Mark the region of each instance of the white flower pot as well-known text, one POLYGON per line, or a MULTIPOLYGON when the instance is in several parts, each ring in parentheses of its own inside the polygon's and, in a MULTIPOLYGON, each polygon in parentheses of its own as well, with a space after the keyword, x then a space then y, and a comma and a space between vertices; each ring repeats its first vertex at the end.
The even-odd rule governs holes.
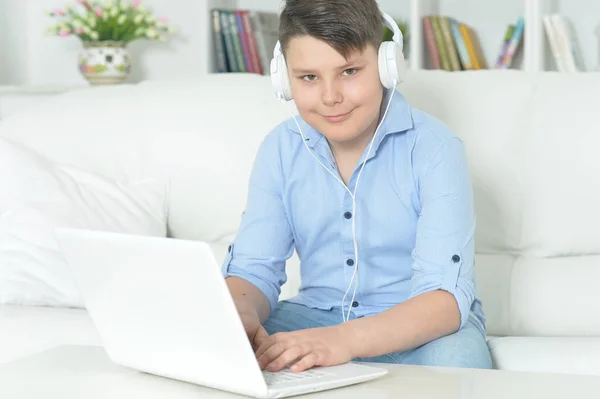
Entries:
POLYGON ((88 81, 93 85, 102 85, 122 83, 129 75, 131 71, 131 56, 126 47, 125 42, 101 41, 99 42, 83 42, 84 48, 81 52, 79 58, 79 70, 88 81))

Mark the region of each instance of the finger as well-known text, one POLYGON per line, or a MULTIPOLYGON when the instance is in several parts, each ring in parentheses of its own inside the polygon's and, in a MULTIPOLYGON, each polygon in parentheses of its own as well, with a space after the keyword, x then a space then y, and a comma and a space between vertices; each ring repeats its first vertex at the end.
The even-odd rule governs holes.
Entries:
POLYGON ((254 336, 253 343, 255 347, 255 350, 259 348, 265 341, 269 336, 266 330, 263 326, 260 326, 258 330, 256 332, 254 336))
POLYGON ((288 337, 289 333, 276 333, 270 336, 261 336, 260 341, 260 345, 258 345, 258 349, 256 351, 256 358, 258 359, 266 351, 272 346, 276 343, 286 341, 288 337))
POLYGON ((255 357, 258 359, 268 350, 276 343, 275 337, 271 336, 272 337, 268 337, 264 338, 258 346, 255 352, 255 357))
POLYGON ((319 355, 315 352, 310 352, 303 357, 297 362, 290 367, 291 372, 301 372, 309 369, 317 365, 319 360, 319 355))
POLYGON ((305 346, 295 346, 286 350, 278 357, 273 360, 268 364, 266 368, 270 371, 274 372, 279 371, 285 367, 293 363, 297 360, 307 355, 311 351, 305 346))
POLYGON ((288 344, 283 342, 277 342, 271 346, 261 355, 257 359, 261 369, 265 368, 287 350, 289 349, 288 344))

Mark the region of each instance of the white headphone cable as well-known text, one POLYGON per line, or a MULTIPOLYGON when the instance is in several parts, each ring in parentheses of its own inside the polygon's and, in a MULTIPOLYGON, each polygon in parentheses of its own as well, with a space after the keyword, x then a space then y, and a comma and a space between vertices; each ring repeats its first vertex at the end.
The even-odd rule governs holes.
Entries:
POLYGON ((342 300, 342 315, 344 323, 350 319, 351 305, 354 301, 358 284, 358 248, 356 236, 356 195, 360 178, 365 165, 370 153, 378 132, 388 112, 395 91, 396 83, 394 81, 392 92, 383 116, 380 121, 378 126, 370 143, 368 151, 363 162, 357 178, 353 194, 345 183, 320 161, 311 150, 306 142, 307 141, 295 116, 293 118, 297 126, 307 149, 311 154, 321 165, 328 172, 348 191, 352 198, 352 227, 354 251, 355 260, 354 261, 354 269, 349 286, 342 300), (344 303, 356 276, 356 282, 353 295, 348 310, 347 317, 344 311, 344 303))

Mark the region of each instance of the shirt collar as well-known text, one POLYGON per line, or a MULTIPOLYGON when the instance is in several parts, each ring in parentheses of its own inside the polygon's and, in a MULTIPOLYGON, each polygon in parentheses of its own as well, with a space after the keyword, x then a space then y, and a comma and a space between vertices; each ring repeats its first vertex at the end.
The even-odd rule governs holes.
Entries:
MULTIPOLYGON (((389 109, 385 118, 381 124, 373 145, 373 149, 375 152, 386 135, 390 134, 403 132, 412 128, 413 124, 411 108, 403 95, 398 90, 394 90, 393 95, 389 109)), ((295 118, 297 122, 291 121, 290 131, 291 130, 299 134, 298 124, 301 129, 308 146, 314 148, 325 136, 313 128, 298 114, 295 118)), ((391 95, 393 91, 386 91, 384 97, 381 108, 381 116, 383 117, 391 95)))

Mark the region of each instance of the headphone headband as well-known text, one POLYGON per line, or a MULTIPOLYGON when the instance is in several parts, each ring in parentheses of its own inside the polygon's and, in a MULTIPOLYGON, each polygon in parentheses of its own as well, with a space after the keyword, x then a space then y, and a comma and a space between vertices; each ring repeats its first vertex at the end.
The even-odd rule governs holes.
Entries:
POLYGON ((392 17, 388 14, 382 11, 381 14, 383 18, 384 25, 388 27, 393 32, 393 36, 392 40, 400 46, 400 50, 403 50, 403 35, 397 24, 392 17))
POLYGON ((280 41, 278 40, 274 48, 273 56, 276 57, 281 54, 282 54, 280 41))

